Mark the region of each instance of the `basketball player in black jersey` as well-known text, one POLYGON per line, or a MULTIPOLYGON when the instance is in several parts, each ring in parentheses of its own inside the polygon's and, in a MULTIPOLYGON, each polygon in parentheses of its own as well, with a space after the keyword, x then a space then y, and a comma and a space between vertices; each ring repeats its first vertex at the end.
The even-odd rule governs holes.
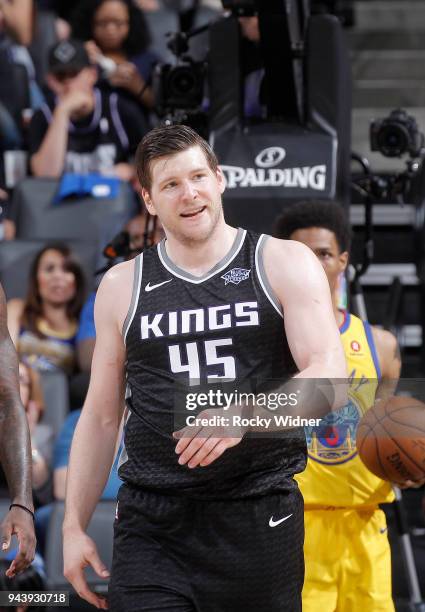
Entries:
MULTIPOLYGON (((82 570, 89 563, 102 578, 109 575, 85 531, 109 473, 126 395, 125 448, 120 460, 120 475, 124 482, 119 493, 115 525, 113 566, 108 598, 110 610, 122 612, 294 612, 300 610, 303 579, 303 506, 293 475, 305 468, 306 452, 304 436, 297 430, 260 435, 241 429, 229 431, 225 426, 208 436, 200 426, 184 437, 175 420, 177 389, 197 392, 227 384, 237 390, 258 390, 266 380, 306 379, 346 377, 345 360, 333 312, 328 284, 321 266, 309 249, 299 243, 278 240, 231 227, 224 222, 221 198, 225 181, 210 146, 189 127, 176 125, 154 129, 140 142, 136 165, 148 211, 161 219, 167 239, 133 260, 114 267, 104 277, 98 291, 95 308, 97 336, 88 395, 74 437, 69 465, 64 532, 64 572, 80 596, 104 610, 107 602, 89 590, 82 570)), ((233 412, 243 414, 244 407, 231 406, 233 412)))

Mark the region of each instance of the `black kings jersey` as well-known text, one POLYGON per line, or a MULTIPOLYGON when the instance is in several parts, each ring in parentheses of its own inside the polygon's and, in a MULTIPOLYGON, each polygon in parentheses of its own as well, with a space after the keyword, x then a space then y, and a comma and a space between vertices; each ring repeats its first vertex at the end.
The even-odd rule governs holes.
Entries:
POLYGON ((196 277, 177 267, 167 255, 164 241, 136 258, 133 296, 123 331, 126 348, 127 404, 129 411, 125 426, 124 450, 121 457, 119 475, 125 481, 140 487, 164 493, 206 499, 240 498, 290 490, 294 485, 293 474, 304 469, 306 458, 305 436, 302 430, 248 435, 209 466, 192 469, 179 465, 172 432, 176 430, 177 415, 191 414, 187 397, 195 398, 199 392, 217 388, 241 392, 257 392, 273 380, 277 387, 297 371, 287 343, 281 307, 268 284, 263 268, 262 253, 267 237, 239 229, 230 252, 203 277, 196 277))

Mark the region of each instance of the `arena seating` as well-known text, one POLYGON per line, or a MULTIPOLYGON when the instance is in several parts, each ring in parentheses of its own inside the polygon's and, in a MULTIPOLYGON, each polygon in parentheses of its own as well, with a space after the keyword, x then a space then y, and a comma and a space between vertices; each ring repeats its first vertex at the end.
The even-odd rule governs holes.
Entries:
POLYGON ((14 193, 13 207, 17 228, 17 238, 24 239, 47 239, 80 240, 95 244, 99 250, 124 226, 127 221, 137 213, 137 203, 131 188, 127 183, 121 182, 119 186, 119 191, 116 198, 100 198, 88 197, 67 199, 54 205, 53 202, 58 190, 59 183, 58 179, 40 178, 27 178, 19 184, 14 193))

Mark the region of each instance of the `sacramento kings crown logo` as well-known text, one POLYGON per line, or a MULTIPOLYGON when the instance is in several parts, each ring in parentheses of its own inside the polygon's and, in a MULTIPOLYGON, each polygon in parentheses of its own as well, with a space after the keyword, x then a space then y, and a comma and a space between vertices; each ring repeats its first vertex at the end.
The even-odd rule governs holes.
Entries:
POLYGON ((225 281, 225 286, 229 283, 234 283, 232 284, 238 285, 242 281, 248 279, 251 270, 247 270, 242 268, 234 268, 221 276, 225 281))

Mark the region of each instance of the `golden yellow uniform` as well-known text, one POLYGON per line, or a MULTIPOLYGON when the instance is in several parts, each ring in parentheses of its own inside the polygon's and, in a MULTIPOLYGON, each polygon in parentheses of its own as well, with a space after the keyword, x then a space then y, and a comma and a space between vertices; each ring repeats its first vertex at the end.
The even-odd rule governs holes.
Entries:
POLYGON ((309 459, 306 470, 296 477, 305 500, 305 555, 306 573, 303 594, 303 612, 394 612, 391 594, 391 561, 385 516, 377 505, 394 500, 391 485, 372 474, 363 464, 356 450, 356 431, 359 420, 373 402, 380 376, 379 364, 370 326, 349 313, 345 313, 345 318, 340 330, 350 376, 349 403, 341 409, 327 416, 319 427, 306 428, 309 459))

